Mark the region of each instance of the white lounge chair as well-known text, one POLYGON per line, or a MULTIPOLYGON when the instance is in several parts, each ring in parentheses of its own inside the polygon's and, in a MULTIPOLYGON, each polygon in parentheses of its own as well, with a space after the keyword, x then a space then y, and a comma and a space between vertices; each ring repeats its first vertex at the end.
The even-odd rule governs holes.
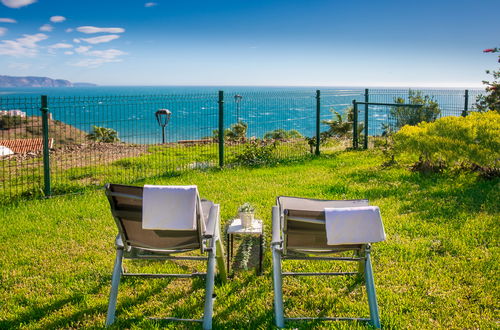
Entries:
POLYGON ((214 281, 216 262, 222 281, 226 281, 226 272, 220 233, 219 205, 207 200, 201 200, 197 195, 196 208, 196 230, 148 230, 142 228, 143 194, 143 188, 139 187, 114 184, 108 184, 105 186, 112 213, 119 231, 116 241, 116 257, 114 267, 106 323, 106 327, 114 323, 118 289, 121 276, 138 276, 152 278, 172 277, 179 278, 190 278, 198 276, 204 277, 206 281, 204 312, 202 319, 180 319, 172 317, 165 320, 202 322, 204 329, 211 329, 212 325, 214 281), (131 259, 176 260, 198 260, 207 262, 207 273, 177 274, 159 274, 125 273, 122 267, 122 258, 131 259), (200 249, 202 256, 174 256, 174 254, 191 251, 200 249))
POLYGON ((375 327, 380 328, 379 314, 370 258, 370 244, 353 244, 327 245, 326 225, 324 208, 357 207, 369 206, 368 200, 318 200, 293 197, 277 197, 277 205, 272 208, 272 241, 271 245, 273 262, 274 306, 276 327, 285 327, 285 321, 312 320, 347 320, 368 321, 375 327), (306 317, 286 318, 284 314, 282 283, 282 276, 331 276, 354 275, 362 272, 366 285, 370 314, 370 318, 328 317, 306 317), (282 260, 321 260, 334 261, 359 262, 358 272, 337 272, 333 273, 317 272, 282 272, 282 260), (339 252, 354 251, 354 257, 337 256, 339 252), (297 252, 306 256, 291 256, 288 252, 297 252))

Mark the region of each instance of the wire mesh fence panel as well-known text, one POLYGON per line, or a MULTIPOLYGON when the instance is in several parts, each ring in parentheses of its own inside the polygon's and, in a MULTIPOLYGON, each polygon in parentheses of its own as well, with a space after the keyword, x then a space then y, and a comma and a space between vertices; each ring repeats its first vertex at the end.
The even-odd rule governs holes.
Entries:
POLYGON ((469 112, 474 111, 478 111, 475 104, 476 104, 477 100, 480 95, 485 95, 485 90, 483 89, 469 89, 468 92, 468 96, 466 101, 467 105, 467 109, 469 112))
POLYGON ((42 188, 43 176, 43 163, 42 152, 43 148, 42 137, 42 119, 40 109, 41 106, 39 97, 17 97, 13 98, 0 98, 0 163, 1 171, 0 182, 1 186, 0 199, 4 200, 23 193, 40 193, 42 188))
MULTIPOLYGON (((383 137, 385 134, 398 131, 401 127, 407 124, 414 125, 422 121, 433 121, 439 118, 447 116, 461 116, 472 111, 477 111, 474 105, 477 95, 481 94, 482 90, 468 90, 467 95, 465 90, 453 89, 449 90, 441 89, 369 89, 369 102, 374 103, 394 103, 417 104, 423 104, 423 107, 398 107, 374 105, 369 105, 368 110, 368 133, 370 145, 373 145, 371 137, 383 137)), ((360 104, 360 120, 365 126, 364 117, 364 106, 360 104)))
MULTIPOLYGON (((326 153, 334 151, 343 150, 352 146, 353 120, 353 101, 363 102, 365 98, 365 89, 327 89, 321 91, 321 99, 320 130, 324 136, 329 138, 323 139, 321 147, 321 152, 326 153)), ((360 118, 364 114, 360 113, 360 118)))
POLYGON ((272 158, 285 159, 308 155, 310 148, 306 138, 315 136, 316 101, 314 90, 305 90, 297 91, 288 90, 284 91, 236 91, 224 94, 225 157, 226 164, 241 163, 265 162, 267 157, 272 158))
MULTIPOLYGON (((417 98, 437 103, 438 110, 431 113, 429 119, 411 107, 398 108, 388 105, 358 104, 358 144, 362 147, 366 141, 371 146, 390 132, 395 132, 405 123, 415 124, 424 118, 429 121, 444 116, 459 116, 476 110, 474 104, 481 90, 457 90, 429 89, 414 91, 403 89, 321 89, 319 94, 312 88, 295 89, 263 88, 232 88, 220 95, 214 90, 176 94, 125 96, 64 96, 48 98, 48 143, 50 150, 50 168, 48 172, 53 195, 77 190, 90 185, 101 185, 107 182, 128 183, 154 176, 168 175, 181 170, 202 169, 218 166, 222 160, 225 165, 261 163, 304 156, 316 152, 317 121, 321 138, 320 150, 322 154, 353 147, 353 130, 354 122, 353 101, 376 103, 418 103, 417 98), (221 109, 223 117, 224 144, 219 147, 219 118, 221 109)), ((21 195, 40 195, 47 191, 44 179, 42 111, 40 97, 11 97, 0 97, 0 185, 0 198, 7 199, 21 195)))
POLYGON ((49 108, 52 115, 51 126, 51 136, 56 141, 51 156, 51 165, 52 181, 55 193, 83 185, 94 184, 101 185, 106 182, 125 183, 190 168, 216 166, 217 148, 212 138, 212 132, 217 126, 217 106, 215 94, 191 94, 182 95, 111 96, 107 97, 49 98, 49 108), (161 111, 156 115, 158 109, 166 109, 169 111, 161 111))

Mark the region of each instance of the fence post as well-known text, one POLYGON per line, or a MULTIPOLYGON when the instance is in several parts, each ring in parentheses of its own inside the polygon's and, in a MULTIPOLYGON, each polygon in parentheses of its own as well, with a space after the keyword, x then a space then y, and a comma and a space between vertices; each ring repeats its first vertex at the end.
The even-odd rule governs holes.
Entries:
POLYGON ((50 166, 50 161, 49 138, 49 134, 48 111, 48 106, 47 95, 41 95, 41 102, 42 122, 43 146, 43 157, 44 179, 44 193, 46 197, 51 196, 51 189, 50 166))
POLYGON ((464 117, 466 117, 468 115, 468 111, 469 95, 469 89, 468 91, 466 88, 464 97, 465 97, 464 109, 461 115, 464 117))
POLYGON ((320 104, 321 106, 320 97, 320 90, 316 90, 316 148, 315 153, 316 155, 320 155, 320 104))
POLYGON ((368 129, 369 115, 368 117, 369 109, 368 103, 369 101, 369 90, 367 89, 365 89, 365 116, 364 139, 364 149, 367 149, 368 147, 368 129))
POLYGON ((351 101, 353 102, 353 149, 357 149, 358 147, 358 105, 356 101, 356 100, 351 101))
POLYGON ((219 113, 218 133, 219 151, 219 166, 222 168, 224 165, 224 93, 223 91, 219 91, 218 95, 219 113))

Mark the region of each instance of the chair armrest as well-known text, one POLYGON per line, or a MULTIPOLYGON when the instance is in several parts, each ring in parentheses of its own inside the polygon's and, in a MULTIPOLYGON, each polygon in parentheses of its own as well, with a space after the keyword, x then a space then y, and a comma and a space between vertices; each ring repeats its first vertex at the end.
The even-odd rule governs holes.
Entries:
POLYGON ((124 247, 123 241, 121 235, 122 234, 117 234, 115 241, 115 245, 117 249, 123 249, 124 247))
POLYGON ((208 221, 203 237, 206 238, 211 238, 215 237, 216 233, 216 226, 218 222, 219 214, 219 204, 215 204, 211 206, 209 214, 208 221))
POLYGON ((272 209, 272 240, 271 245, 277 245, 282 243, 281 236, 281 231, 280 214, 279 207, 277 206, 273 206, 272 209))

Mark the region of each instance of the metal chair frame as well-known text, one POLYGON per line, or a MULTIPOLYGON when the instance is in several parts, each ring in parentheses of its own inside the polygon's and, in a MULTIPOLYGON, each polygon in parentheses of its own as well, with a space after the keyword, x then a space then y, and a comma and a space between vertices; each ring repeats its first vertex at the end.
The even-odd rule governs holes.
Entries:
MULTIPOLYGON (((275 323, 277 327, 283 328, 286 321, 320 320, 339 321, 349 320, 370 322, 375 328, 380 328, 380 320, 370 256, 371 249, 370 244, 363 244, 358 247, 337 245, 339 246, 331 246, 331 249, 303 248, 294 248, 295 251, 314 254, 316 256, 296 257, 287 255, 287 239, 286 230, 288 220, 317 224, 324 224, 325 220, 312 219, 304 217, 297 217, 289 216, 286 209, 281 210, 279 206, 273 206, 272 211, 272 241, 271 245, 273 264, 274 309, 275 313, 275 323), (285 317, 283 302, 282 280, 283 276, 343 276, 356 275, 361 273, 364 278, 368 299, 370 314, 370 318, 334 317, 301 317, 289 318, 285 317), (335 261, 358 262, 358 272, 282 272, 282 260, 322 260, 335 261), (354 251, 355 255, 351 257, 317 256, 322 254, 329 254, 346 251, 354 251)), ((354 206, 364 202, 368 204, 367 200, 352 201, 354 206)), ((345 203, 349 203, 349 201, 341 201, 345 203)))
MULTIPOLYGON (((204 277, 206 282, 205 287, 205 294, 204 313, 202 319, 185 319, 172 317, 158 318, 150 318, 156 320, 164 320, 202 323, 203 329, 211 329, 213 316, 214 288, 216 262, 221 280, 225 283, 227 276, 224 261, 224 252, 220 232, 219 205, 214 203, 211 207, 206 227, 203 219, 198 211, 197 222, 197 227, 200 234, 200 251, 207 256, 174 256, 174 254, 196 250, 198 248, 184 248, 180 246, 170 249, 159 249, 137 246, 125 240, 125 232, 120 220, 119 212, 115 212, 113 198, 117 197, 135 200, 143 200, 141 196, 110 191, 111 184, 106 184, 106 194, 110 203, 113 215, 119 231, 115 241, 116 252, 106 322, 106 327, 114 324, 119 283, 122 276, 126 277, 130 276, 148 278, 185 278, 204 277), (177 274, 126 273, 123 267, 123 259, 171 260, 207 261, 207 271, 203 273, 177 274)), ((198 199, 197 208, 201 210, 201 200, 198 199)))

